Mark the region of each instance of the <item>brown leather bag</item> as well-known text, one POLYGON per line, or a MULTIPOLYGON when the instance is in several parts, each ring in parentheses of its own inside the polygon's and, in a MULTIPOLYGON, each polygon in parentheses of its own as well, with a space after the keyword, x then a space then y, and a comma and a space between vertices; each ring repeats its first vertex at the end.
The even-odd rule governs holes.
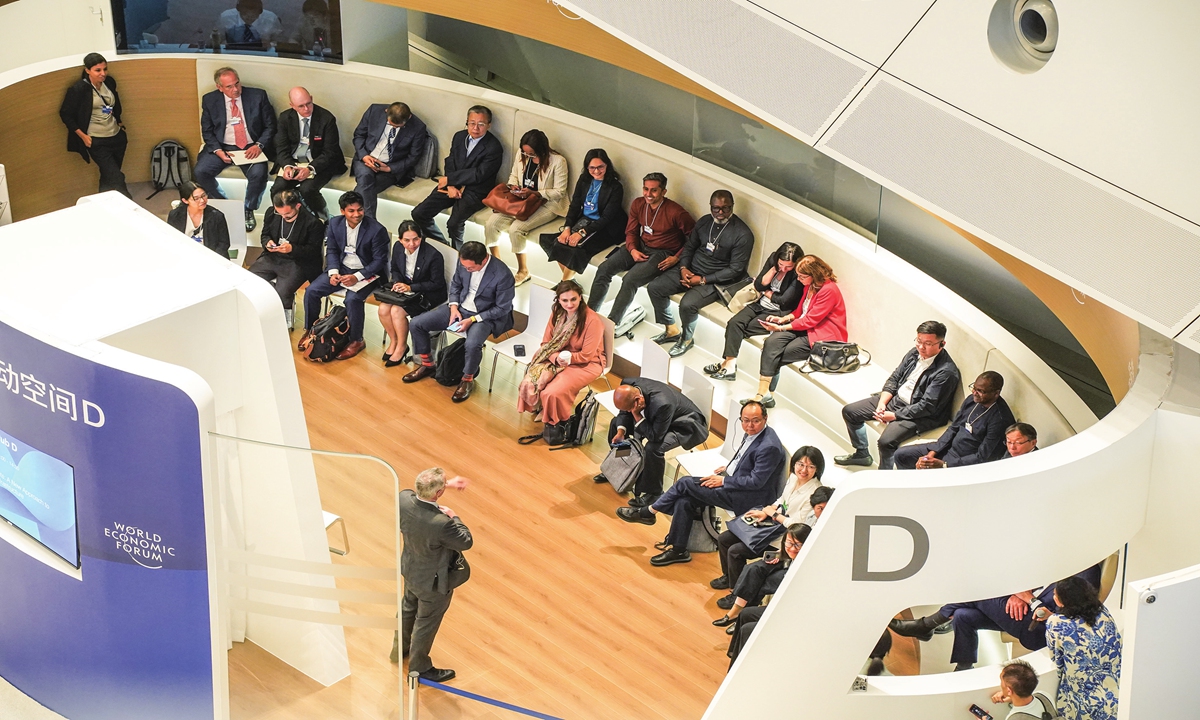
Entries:
POLYGON ((498 213, 510 216, 518 220, 527 220, 543 204, 544 198, 538 193, 534 191, 523 197, 516 197, 507 184, 499 184, 493 188, 483 200, 483 204, 498 213))

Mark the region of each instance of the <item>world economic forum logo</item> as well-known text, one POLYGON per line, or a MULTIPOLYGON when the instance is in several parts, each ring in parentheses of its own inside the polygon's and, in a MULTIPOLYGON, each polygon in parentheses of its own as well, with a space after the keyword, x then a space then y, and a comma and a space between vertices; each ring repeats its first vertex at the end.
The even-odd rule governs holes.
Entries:
POLYGON ((104 530, 105 536, 113 540, 117 549, 126 553, 136 564, 149 569, 162 569, 166 558, 175 558, 176 549, 163 541, 162 536, 131 525, 114 522, 112 527, 104 530))

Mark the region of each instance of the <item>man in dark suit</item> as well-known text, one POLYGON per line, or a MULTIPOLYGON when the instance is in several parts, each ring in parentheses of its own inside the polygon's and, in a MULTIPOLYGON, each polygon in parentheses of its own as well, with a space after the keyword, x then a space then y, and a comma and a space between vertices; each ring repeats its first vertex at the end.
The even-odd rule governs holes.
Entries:
POLYGON ((352 358, 364 349, 363 332, 365 315, 364 304, 386 274, 390 242, 386 229, 374 219, 365 216, 362 197, 350 190, 338 199, 342 215, 331 219, 325 234, 327 274, 319 276, 307 289, 304 298, 305 330, 298 347, 305 345, 314 323, 319 319, 322 299, 340 290, 345 289, 345 304, 350 324, 350 344, 335 357, 340 360, 352 358))
POLYGON ((328 220, 328 210, 320 190, 335 177, 346 171, 336 119, 328 110, 315 105, 312 97, 304 87, 295 87, 289 93, 289 108, 279 115, 274 154, 277 177, 271 189, 272 197, 283 190, 297 188, 309 210, 324 220, 328 220))
MULTIPOLYGON (((643 468, 634 487, 634 496, 629 502, 630 507, 645 507, 654 503, 662 494, 666 452, 677 447, 691 448, 705 441, 708 434, 708 420, 687 397, 667 384, 646 378, 637 377, 624 380, 614 393, 613 401, 620 412, 610 423, 608 436, 610 444, 621 441, 630 435, 645 440, 643 468)), ((606 482, 604 475, 598 475, 593 479, 597 482, 606 482)))
MULTIPOLYGON (((216 181, 217 175, 233 161, 229 152, 244 151, 246 160, 254 160, 273 146, 276 116, 265 91, 251 87, 242 87, 237 71, 225 66, 214 73, 217 89, 204 95, 202 99, 201 129, 204 145, 198 155, 194 171, 195 181, 212 197, 225 198, 216 181)), ((254 213, 262 199, 268 176, 268 167, 266 161, 239 165, 248 182, 244 204, 246 229, 251 232, 256 226, 254 213)))
POLYGON ((855 453, 835 457, 836 464, 870 466, 872 462, 864 423, 874 419, 886 425, 877 442, 880 454, 879 469, 894 469, 893 455, 902 442, 914 436, 945 424, 950 418, 954 393, 960 381, 959 370, 945 348, 946 325, 936 321, 925 321, 918 326, 915 347, 908 352, 886 382, 880 394, 847 404, 841 411, 855 453))
POLYGON ((437 632, 452 599, 454 588, 467 580, 468 572, 452 573, 450 569, 457 564, 460 553, 472 547, 473 539, 469 530, 453 510, 437 503, 446 488, 465 489, 469 481, 459 476, 448 480, 442 468, 433 468, 418 474, 415 483, 415 491, 406 489, 399 492, 398 503, 403 545, 401 564, 404 587, 401 611, 401 630, 394 642, 391 658, 392 662, 399 662, 401 653, 409 659, 409 671, 436 682, 445 682, 455 677, 455 670, 435 668, 429 655, 437 632))
POLYGON ((957 414, 937 441, 899 447, 894 455, 896 469, 923 469, 966 466, 999 460, 1004 453, 1006 432, 1015 420, 1006 402, 1000 395, 1003 385, 1003 376, 993 371, 984 371, 971 386, 971 394, 965 398, 957 414))
POLYGON ((752 401, 742 406, 739 418, 746 435, 728 464, 705 478, 686 476, 675 483, 652 505, 640 508, 624 507, 616 510, 618 517, 630 523, 654 524, 658 513, 671 514, 671 524, 667 536, 665 550, 649 562, 656 567, 691 561, 687 545, 694 516, 706 506, 720 507, 739 515, 750 509, 767 505, 778 496, 787 468, 787 454, 775 431, 767 426, 767 412, 760 402, 752 401))
POLYGON ((412 211, 412 218, 422 229, 425 236, 445 243, 446 239, 435 225, 434 219, 438 213, 447 208, 452 208, 447 225, 451 245, 457 248, 461 246, 465 224, 472 215, 483 207, 483 200, 496 184, 497 176, 502 164, 503 149, 499 140, 489 132, 493 116, 489 108, 480 105, 471 107, 468 111, 466 129, 455 134, 445 161, 445 176, 439 177, 436 189, 412 211))
POLYGON ((421 314, 410 324, 414 353, 420 364, 403 378, 403 382, 412 383, 435 374, 436 366, 430 354, 432 335, 449 329, 466 335, 466 352, 463 376, 452 397, 453 402, 464 402, 470 395, 482 357, 483 347, 488 337, 502 334, 513 327, 512 310, 515 291, 514 277, 506 265, 490 256, 482 243, 472 241, 462 245, 459 254, 459 262, 452 279, 447 304, 421 314))
POLYGON ((289 331, 294 328, 294 295, 303 284, 315 280, 322 271, 322 249, 325 232, 325 225, 302 205, 299 190, 289 189, 272 194, 272 206, 265 214, 261 237, 263 251, 250 267, 250 272, 272 283, 282 302, 289 331))
POLYGON ((363 115, 354 133, 355 156, 352 165, 352 172, 356 180, 356 192, 363 196, 367 215, 373 219, 376 215, 378 194, 391 186, 405 186, 414 179, 414 170, 424 151, 427 140, 427 129, 425 123, 415 116, 405 103, 395 102, 389 105, 372 104, 363 115))

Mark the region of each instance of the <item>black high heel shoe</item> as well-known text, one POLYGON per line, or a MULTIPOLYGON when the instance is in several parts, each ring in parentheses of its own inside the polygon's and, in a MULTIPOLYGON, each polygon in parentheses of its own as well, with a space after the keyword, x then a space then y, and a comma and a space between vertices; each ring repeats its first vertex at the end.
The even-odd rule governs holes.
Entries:
POLYGON ((402 364, 406 364, 411 361, 412 357, 411 353, 407 352, 400 360, 396 361, 390 359, 390 355, 385 355, 384 361, 384 366, 389 368, 397 366, 402 364))

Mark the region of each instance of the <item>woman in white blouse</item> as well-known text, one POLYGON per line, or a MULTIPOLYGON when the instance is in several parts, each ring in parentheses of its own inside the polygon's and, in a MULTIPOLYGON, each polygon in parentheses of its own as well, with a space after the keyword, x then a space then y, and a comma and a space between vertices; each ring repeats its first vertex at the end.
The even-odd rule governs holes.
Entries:
POLYGON ((541 130, 531 129, 523 135, 520 142, 520 154, 515 160, 507 184, 517 194, 535 191, 543 198, 543 202, 531 216, 522 221, 501 213, 493 213, 485 222, 485 242, 495 257, 499 258, 498 244, 501 233, 508 231, 511 245, 517 259, 518 268, 513 280, 518 287, 530 278, 526 258, 525 248, 529 233, 567 214, 570 199, 567 194, 568 170, 565 158, 551 148, 547 136, 541 130))

